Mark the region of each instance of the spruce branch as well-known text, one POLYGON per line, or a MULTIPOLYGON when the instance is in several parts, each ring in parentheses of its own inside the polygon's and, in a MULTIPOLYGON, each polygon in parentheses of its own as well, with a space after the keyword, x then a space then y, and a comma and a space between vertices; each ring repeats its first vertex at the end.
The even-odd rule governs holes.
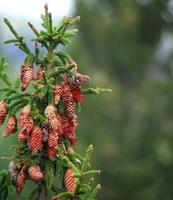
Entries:
POLYGON ((92 88, 82 89, 82 93, 85 94, 99 94, 103 93, 112 92, 112 90, 107 88, 103 88, 95 87, 97 88, 92 88))
MULTIPOLYGON (((10 22, 7 18, 4 18, 4 21, 5 23, 8 27, 15 37, 17 41, 15 44, 17 46, 23 51, 27 54, 32 55, 32 53, 26 44, 25 38, 23 36, 19 36, 17 32, 10 22)), ((6 40, 6 44, 7 43, 9 43, 9 39, 8 42, 6 40)), ((12 43, 14 42, 13 40, 12 43)))

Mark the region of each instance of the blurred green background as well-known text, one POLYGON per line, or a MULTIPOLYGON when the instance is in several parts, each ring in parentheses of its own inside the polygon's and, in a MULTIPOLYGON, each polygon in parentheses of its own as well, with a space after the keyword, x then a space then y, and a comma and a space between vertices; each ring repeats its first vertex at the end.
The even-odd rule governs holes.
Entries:
MULTIPOLYGON (((84 152, 88 145, 92 143, 95 148, 93 163, 94 167, 102 170, 102 174, 96 180, 102 184, 102 190, 98 196, 99 200, 173 200, 173 29, 173 0, 80 0, 72 1, 72 7, 69 13, 75 16, 80 15, 82 20, 78 25, 79 33, 67 50, 78 63, 80 72, 88 74, 92 77, 92 86, 98 86, 112 88, 113 93, 96 96, 86 96, 85 100, 82 106, 82 111, 79 115, 79 122, 78 133, 79 143, 76 148, 80 152, 84 152)), ((18 70, 17 66, 22 62, 23 54, 10 46, 6 47, 2 46, 2 41, 5 36, 7 31, 4 27, 0 29, 0 54, 6 56, 10 66, 9 71, 11 74, 18 70)), ((10 145, 16 142, 15 136, 9 137, 6 141, 0 135, 0 156, 11 155, 10 145)), ((20 30, 30 37, 29 29, 24 29, 24 25, 27 21, 19 17, 14 19, 20 30)), ((11 199, 25 200, 28 192, 31 188, 29 183, 23 192, 21 197, 17 196, 11 199)), ((4 161, 0 161, 0 169, 7 167, 8 162, 4 161)))

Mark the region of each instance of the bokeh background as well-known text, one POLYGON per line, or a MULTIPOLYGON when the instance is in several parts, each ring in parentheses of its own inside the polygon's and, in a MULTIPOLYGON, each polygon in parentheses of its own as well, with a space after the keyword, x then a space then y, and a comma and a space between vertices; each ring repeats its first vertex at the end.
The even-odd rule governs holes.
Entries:
MULTIPOLYGON (((102 170, 102 174, 96 180, 102 184, 102 190, 98 196, 99 200, 173 200, 173 29, 173 0, 58 0, 47 0, 54 17, 55 23, 64 15, 81 15, 81 21, 78 25, 79 33, 70 46, 66 48, 67 52, 72 55, 79 65, 82 73, 90 74, 92 80, 91 84, 98 86, 112 88, 113 92, 110 94, 87 96, 82 106, 82 111, 79 115, 79 124, 78 131, 79 143, 76 149, 79 151, 84 152, 88 145, 92 143, 95 148, 93 163, 94 167, 102 170)), ((23 0, 0 0, 0 55, 5 55, 9 64, 9 72, 12 78, 18 75, 18 70, 24 56, 19 50, 12 46, 3 45, 3 41, 11 35, 3 23, 3 16, 8 17, 18 30, 29 38, 34 36, 26 24, 30 21, 39 26, 39 17, 43 8, 45 1, 23 0)), ((15 136, 11 136, 5 141, 0 134, 0 156, 9 156, 13 153, 9 146, 16 142, 15 136)), ((11 199, 26 200, 30 189, 33 186, 28 183, 21 196, 16 196, 11 199)), ((0 160, 0 169, 6 168, 9 162, 0 160)))

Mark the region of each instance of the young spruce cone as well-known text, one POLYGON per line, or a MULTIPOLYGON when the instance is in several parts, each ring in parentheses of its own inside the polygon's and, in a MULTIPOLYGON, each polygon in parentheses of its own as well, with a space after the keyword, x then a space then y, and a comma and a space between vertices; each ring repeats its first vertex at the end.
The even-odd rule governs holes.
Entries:
POLYGON ((22 171, 21 170, 18 174, 17 178, 15 182, 16 188, 16 190, 19 194, 21 192, 24 186, 26 178, 26 174, 22 171))
POLYGON ((5 131, 4 129, 3 136, 6 137, 10 135, 10 134, 16 132, 17 126, 17 120, 15 116, 11 116, 8 120, 6 126, 5 131))
POLYGON ((4 121, 7 114, 7 108, 6 103, 2 100, 0 103, 0 125, 3 124, 4 121))
POLYGON ((42 174, 41 170, 39 166, 33 166, 29 168, 28 171, 30 177, 33 181, 37 181, 37 182, 42 180, 43 178, 43 172, 42 174))
POLYGON ((27 87, 28 87, 30 83, 34 78, 34 72, 33 65, 29 65, 25 64, 26 65, 22 65, 21 68, 21 74, 20 76, 22 84, 21 89, 23 91, 25 91, 27 87))
POLYGON ((35 152, 39 152, 37 151, 42 150, 43 144, 42 138, 43 140, 42 132, 40 128, 41 127, 35 126, 32 131, 28 141, 28 147, 29 147, 31 151, 35 152))
POLYGON ((32 118, 29 118, 26 122, 24 127, 23 125, 23 127, 19 133, 18 138, 19 141, 22 141, 26 140, 31 133, 32 129, 33 131, 34 126, 34 122, 32 118))
POLYGON ((18 121, 18 122, 21 127, 24 127, 25 126, 31 111, 31 104, 30 106, 29 104, 25 106, 19 116, 18 121))
POLYGON ((64 179, 65 183, 66 191, 72 193, 74 196, 74 194, 76 190, 76 181, 73 175, 74 173, 73 169, 68 169, 65 174, 64 179))
POLYGON ((57 154, 57 150, 53 147, 48 147, 47 151, 47 155, 50 160, 54 158, 57 154))
POLYGON ((58 144, 58 135, 56 131, 55 130, 51 130, 49 134, 48 142, 48 146, 50 147, 54 147, 55 148, 58 144))

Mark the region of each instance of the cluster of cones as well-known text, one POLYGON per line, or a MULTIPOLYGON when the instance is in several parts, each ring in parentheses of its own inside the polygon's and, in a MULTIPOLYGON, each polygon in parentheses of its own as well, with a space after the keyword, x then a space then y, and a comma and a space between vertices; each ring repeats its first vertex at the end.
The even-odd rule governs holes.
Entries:
MULTIPOLYGON (((75 109, 76 103, 83 101, 83 96, 81 92, 81 85, 89 81, 89 77, 85 75, 80 74, 76 72, 76 77, 64 75, 64 79, 60 85, 54 84, 52 88, 54 99, 54 103, 48 104, 43 110, 44 112, 37 110, 33 110, 33 106, 29 104, 24 107, 18 117, 18 118, 13 115, 8 118, 5 129, 2 136, 6 137, 16 132, 18 124, 20 128, 18 136, 18 140, 20 141, 27 142, 28 148, 31 152, 39 152, 44 149, 48 159, 51 160, 58 156, 58 149, 60 145, 66 152, 66 147, 64 143, 65 140, 69 141, 71 145, 75 145, 77 142, 75 131, 77 126, 77 117, 75 114, 75 109), (36 124, 31 114, 32 110, 38 113, 44 113, 45 122, 41 122, 36 124), (60 112, 58 106, 60 102, 64 105, 64 110, 60 112)), ((22 164, 16 164, 12 160, 9 165, 9 172, 11 176, 16 187, 17 192, 21 192, 24 186, 25 180, 28 178, 34 181, 39 182, 44 179, 44 173, 39 165, 29 166, 28 167, 26 163, 22 164)), ((21 90, 24 92, 33 80, 40 80, 43 78, 42 73, 43 72, 40 67, 37 72, 37 77, 34 77, 34 69, 32 65, 25 65, 27 64, 21 66, 21 90)), ((66 187, 66 191, 74 194, 76 187, 75 179, 73 176, 73 169, 68 169, 64 177, 66 187)), ((0 124, 3 123, 8 113, 8 107, 4 99, 0 103, 0 124)), ((54 199, 60 199, 59 197, 55 197, 54 199)))
POLYGON ((26 179, 30 179, 34 181, 38 182, 43 180, 43 174, 40 167, 37 165, 32 166, 28 167, 24 164, 15 164, 14 161, 10 161, 9 166, 9 173, 12 178, 13 182, 16 187, 16 191, 19 193, 21 192, 24 186, 26 179))

